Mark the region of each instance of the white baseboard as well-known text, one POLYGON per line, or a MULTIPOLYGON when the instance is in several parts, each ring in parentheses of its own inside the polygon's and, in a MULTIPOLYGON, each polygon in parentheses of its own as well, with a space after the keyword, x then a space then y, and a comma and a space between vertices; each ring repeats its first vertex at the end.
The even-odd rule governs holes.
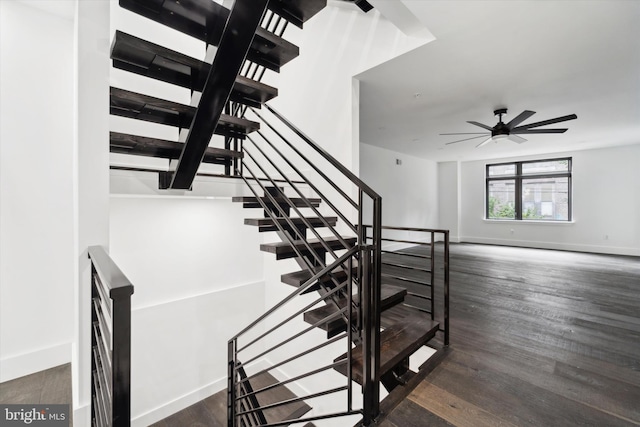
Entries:
POLYGON ((507 246, 547 249, 606 254, 636 256, 640 256, 640 248, 619 247, 596 245, 551 242, 537 241, 517 240, 467 236, 460 236, 460 242, 469 243, 489 244, 507 246))
POLYGON ((71 342, 68 342, 49 347, 40 349, 30 352, 4 358, 0 360, 0 382, 4 382, 71 362, 71 342))
POLYGON ((132 418, 131 423, 131 427, 144 427, 153 424, 212 395, 227 387, 227 378, 223 377, 202 387, 155 408, 145 413, 132 418))
MULTIPOLYGON (((161 405, 145 413, 132 418, 131 423, 131 427, 144 427, 153 424, 186 408, 200 401, 205 399, 227 387, 227 377, 223 377, 193 391, 161 405)), ((259 360, 248 365, 247 368, 255 369, 257 371, 264 369, 268 367, 267 363, 263 360, 259 360)))
POLYGON ((87 404, 73 409, 73 427, 91 427, 91 406, 87 404))

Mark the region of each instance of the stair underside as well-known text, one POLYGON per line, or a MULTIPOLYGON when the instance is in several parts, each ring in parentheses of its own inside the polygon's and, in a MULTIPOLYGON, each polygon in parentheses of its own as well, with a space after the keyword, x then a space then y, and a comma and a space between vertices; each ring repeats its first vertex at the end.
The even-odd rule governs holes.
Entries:
POLYGON ((272 0, 269 4, 269 9, 300 28, 302 28, 304 23, 324 8, 327 4, 327 0, 272 0))
MULTIPOLYGON (((176 85, 196 91, 202 91, 210 69, 210 64, 122 32, 117 30, 111 52, 114 67, 176 85)), ((277 96, 278 92, 276 88, 267 85, 242 76, 238 76, 231 93, 230 100, 255 107, 260 108, 262 104, 277 96)))
MULTIPOLYGON (((277 260, 296 257, 298 256, 294 249, 288 242, 274 242, 274 243, 260 244, 260 250, 266 252, 275 254, 277 260)), ((335 237, 333 238, 325 238, 324 241, 332 250, 339 250, 346 249, 342 243, 335 237)), ((308 239, 307 242, 315 251, 324 251, 326 250, 322 243, 317 239, 308 239)), ((303 255, 309 255, 310 253, 306 248, 303 241, 295 241, 294 243, 297 248, 301 251, 303 255)), ((354 245, 357 239, 349 237, 344 239, 349 246, 350 247, 354 245)))
MULTIPOLYGON (((115 132, 110 132, 110 151, 114 153, 145 156, 169 159, 178 159, 184 146, 184 143, 177 142, 115 132)), ((203 160, 204 163, 221 164, 225 164, 231 159, 243 157, 243 153, 236 151, 209 147, 205 153, 203 160)))
MULTIPOLYGON (((412 354, 434 337, 439 327, 438 323, 430 319, 428 315, 415 314, 405 317, 403 322, 395 323, 380 333, 380 376, 382 376, 390 371, 403 360, 412 354)), ((352 349, 352 379, 361 385, 363 383, 362 376, 363 362, 362 343, 352 349)), ((343 364, 335 368, 339 372, 346 376, 347 374, 347 366, 343 364)), ((337 361, 345 359, 347 355, 346 353, 335 359, 337 361)))
MULTIPOLYGON (((333 270, 331 275, 324 275, 314 284, 305 290, 303 294, 318 290, 321 288, 321 283, 331 286, 334 280, 342 283, 347 280, 347 264, 345 263, 344 268, 340 266, 333 270)), ((312 277, 312 273, 308 270, 301 270, 281 275, 281 282, 292 286, 299 287, 308 281, 312 277)), ((357 266, 354 262, 352 274, 357 274, 357 266)), ((317 267, 316 273, 320 271, 321 267, 317 267)))
MULTIPOLYGON (((314 207, 319 207, 321 200, 317 198, 313 198, 307 199, 309 203, 301 198, 290 198, 287 200, 281 197, 274 197, 275 201, 282 206, 290 206, 289 202, 293 204, 296 207, 309 207, 309 204, 314 207)), ((262 208, 262 205, 258 201, 256 197, 250 196, 235 196, 232 198, 232 202, 243 203, 243 208, 262 208)), ((274 205, 268 197, 261 197, 260 199, 269 207, 274 207, 274 205)))
MULTIPOLYGON (((218 46, 222 37, 227 19, 229 15, 229 10, 212 0, 192 0, 168 1, 146 0, 120 0, 120 6, 133 12, 182 32, 214 46, 218 46)), ((247 57, 251 61, 278 72, 280 67, 299 55, 299 48, 291 43, 262 28, 258 28, 247 57)))
MULTIPOLYGON (((244 222, 245 225, 259 226, 259 232, 276 231, 280 229, 275 225, 276 221, 283 227, 289 227, 289 222, 284 218, 277 218, 276 220, 269 218, 247 218, 244 222)), ((326 226, 320 218, 316 217, 307 217, 306 220, 314 228, 326 226)), ((302 218, 292 217, 288 219, 297 227, 306 227, 305 221, 302 218)), ((327 217, 323 219, 330 225, 334 227, 337 223, 337 217, 327 217)))
MULTIPOLYGON (((380 310, 383 311, 403 301, 406 294, 406 289, 394 286, 382 284, 381 287, 380 310)), ((315 324, 327 317, 338 312, 340 310, 333 304, 330 303, 326 305, 304 313, 304 321, 310 324, 315 324)), ((341 316, 319 325, 318 327, 326 331, 328 339, 346 330, 346 323, 343 317, 341 316)), ((336 304, 342 309, 347 306, 348 302, 347 298, 339 298, 336 304)), ((357 314, 354 310, 351 317, 354 318, 357 314)))
MULTIPOLYGON (((110 110, 111 114, 185 129, 189 129, 196 110, 194 107, 122 89, 110 87, 110 110)), ((243 138, 247 134, 259 129, 259 123, 223 114, 215 130, 216 134, 230 137, 243 138)))

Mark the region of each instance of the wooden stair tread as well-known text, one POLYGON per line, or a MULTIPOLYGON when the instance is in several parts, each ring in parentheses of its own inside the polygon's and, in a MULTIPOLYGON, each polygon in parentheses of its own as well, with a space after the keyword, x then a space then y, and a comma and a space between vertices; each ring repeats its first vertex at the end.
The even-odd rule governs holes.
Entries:
MULTIPOLYGON (((219 45, 230 11, 223 6, 211 0, 190 0, 170 1, 144 0, 120 0, 120 6, 126 9, 215 46, 219 45)), ((299 55, 299 48, 291 43, 262 28, 258 28, 246 59, 278 72, 281 67, 299 55)))
MULTIPOLYGON (((110 87, 110 112, 114 115, 152 122, 186 129, 190 127, 196 108, 194 107, 122 89, 110 87)), ((247 134, 260 129, 259 123, 223 114, 214 132, 219 135, 243 138, 247 134)))
MULTIPOLYGON (((280 229, 274 224, 278 223, 285 228, 290 227, 288 221, 284 218, 278 218, 274 220, 270 218, 247 218, 244 222, 245 225, 250 225, 259 227, 259 232, 277 231, 280 229)), ((321 219, 317 217, 306 217, 307 222, 315 228, 320 227, 325 227, 325 226, 321 219)), ((305 221, 298 217, 291 217, 290 220, 296 227, 306 227, 305 221)), ((325 221, 332 226, 335 226, 337 222, 337 217, 326 217, 325 221)))
MULTIPOLYGON (((288 224, 287 219, 283 218, 276 218, 275 220, 270 218, 246 218, 244 223, 247 225, 259 226, 262 227, 267 226, 274 225, 276 221, 283 224, 288 224)), ((323 224, 322 220, 317 217, 304 217, 307 221, 315 226, 317 224, 323 224)), ((295 224, 304 224, 303 218, 297 217, 291 217, 287 218, 295 224)), ((334 226, 337 222, 337 217, 325 217, 326 222, 334 226)))
POLYGON ((302 28, 304 23, 327 6, 327 0, 272 0, 269 4, 269 9, 296 26, 302 28))
MULTIPOLYGON (((315 274, 310 271, 306 269, 281 275, 281 280, 283 283, 298 287, 302 286, 308 280, 315 274)), ((338 280, 343 281, 347 279, 347 273, 343 267, 339 267, 332 271, 334 275, 338 280)), ((320 282, 326 282, 332 279, 327 275, 320 277, 320 282)), ((355 261, 353 267, 355 274, 357 266, 355 261)), ((316 272, 318 272, 323 268, 317 268, 316 272)))
MULTIPOLYGON (((439 327, 439 323, 430 319, 429 315, 415 314, 405 317, 403 322, 395 323, 380 333, 380 376, 390 371, 399 363, 404 359, 412 354, 434 337, 439 327)), ((362 385, 363 354, 362 351, 362 343, 352 349, 352 379, 362 385)), ((346 376, 347 374, 347 367, 344 363, 334 369, 346 376)), ((347 356, 347 352, 335 359, 335 361, 344 360, 347 356)))
MULTIPOLYGON (((197 91, 202 91, 210 69, 210 64, 117 30, 111 49, 111 56, 114 67, 197 91)), ((276 88, 239 75, 232 90, 230 100, 257 107, 277 96, 278 92, 276 88)))
MULTIPOLYGON (((265 243, 260 245, 260 249, 261 251, 275 254, 277 260, 288 258, 296 257, 297 254, 291 245, 287 242, 275 242, 271 243, 265 243)), ((340 250, 345 248, 342 242, 335 237, 325 238, 324 240, 329 247, 334 250, 340 250)), ((326 249, 318 239, 310 239, 306 241, 314 250, 323 251, 326 249)), ((295 241, 294 244, 303 254, 308 254, 304 241, 295 241)), ((356 241, 356 237, 345 237, 344 239, 348 245, 353 246, 356 241)))
MULTIPOLYGON (((380 309, 383 311, 396 305, 402 302, 407 293, 406 289, 390 285, 383 284, 381 287, 380 309)), ((310 324, 315 324, 325 318, 339 311, 334 304, 330 304, 311 310, 304 313, 304 321, 310 324)), ((341 332, 346 330, 346 323, 342 316, 340 316, 319 325, 318 327, 326 331, 329 339, 341 332)), ((347 306, 348 302, 347 298, 341 297, 337 302, 338 306, 342 309, 347 306)), ((355 310, 351 316, 356 316, 355 310)))
MULTIPOLYGON (((312 409, 310 406, 303 401, 300 401, 265 410, 264 413, 265 417, 269 423, 274 423, 286 420, 299 418, 312 409)), ((273 388, 261 393, 255 394, 260 406, 264 406, 298 397, 289 389, 283 385, 273 388)), ((276 378, 266 372, 248 380, 254 391, 262 389, 278 382, 276 378)))
MULTIPOLYGON (((262 208, 262 205, 259 203, 257 198, 253 196, 235 196, 231 198, 233 202, 242 203, 244 208, 262 208)), ((301 198, 292 198, 294 197, 288 199, 295 207, 310 207, 305 200, 301 198)), ((317 198, 307 198, 308 202, 314 207, 319 207, 320 205, 321 199, 317 198)), ((274 197, 275 201, 282 206, 289 206, 288 201, 281 197, 274 197)), ((260 199, 268 206, 274 206, 269 197, 261 197, 260 199)))
MULTIPOLYGON (((145 156, 170 159, 178 159, 184 146, 184 143, 165 140, 115 132, 110 132, 110 151, 114 153, 145 156)), ((241 152, 212 147, 208 147, 202 162, 217 164, 225 164, 229 159, 242 158, 244 154, 241 152)))

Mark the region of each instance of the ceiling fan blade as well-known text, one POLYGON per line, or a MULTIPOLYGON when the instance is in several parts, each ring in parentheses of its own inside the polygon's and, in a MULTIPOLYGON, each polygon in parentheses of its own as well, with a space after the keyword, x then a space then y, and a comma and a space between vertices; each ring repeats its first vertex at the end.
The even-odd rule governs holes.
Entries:
POLYGON ((527 139, 521 137, 516 135, 510 134, 508 137, 508 139, 518 144, 523 143, 527 141, 527 139))
POLYGON ((493 128, 483 124, 479 123, 475 121, 468 121, 466 122, 480 127, 490 131, 493 131, 493 128))
POLYGON ((487 134, 482 134, 484 135, 481 135, 464 139, 450 142, 449 142, 444 145, 448 145, 461 142, 470 140, 479 138, 487 136, 485 135, 487 134))
POLYGON ((525 110, 505 125, 506 128, 510 130, 512 129, 522 122, 526 120, 530 117, 535 113, 534 111, 526 110, 525 110))
POLYGON ((512 132, 518 130, 522 129, 526 129, 557 123, 575 119, 578 117, 574 114, 570 115, 564 116, 539 122, 532 123, 515 128, 511 130, 512 132))
POLYGON ((470 133, 469 132, 465 133, 442 133, 438 135, 488 135, 488 133, 486 132, 479 133, 481 132, 474 133, 470 133))
POLYGON ((494 137, 490 137, 488 138, 478 145, 475 147, 477 148, 481 147, 485 145, 494 139, 492 138, 494 137))
POLYGON ((517 128, 513 130, 512 129, 511 134, 542 134, 563 133, 567 131, 568 130, 567 128, 553 129, 523 129, 517 130, 520 128, 517 128))

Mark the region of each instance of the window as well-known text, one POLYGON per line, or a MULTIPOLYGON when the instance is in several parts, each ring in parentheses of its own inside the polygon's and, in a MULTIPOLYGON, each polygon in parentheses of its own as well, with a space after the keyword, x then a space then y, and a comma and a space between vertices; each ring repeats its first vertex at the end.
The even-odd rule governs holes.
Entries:
POLYGON ((571 221, 571 158, 492 164, 486 166, 486 219, 513 220, 571 221))

